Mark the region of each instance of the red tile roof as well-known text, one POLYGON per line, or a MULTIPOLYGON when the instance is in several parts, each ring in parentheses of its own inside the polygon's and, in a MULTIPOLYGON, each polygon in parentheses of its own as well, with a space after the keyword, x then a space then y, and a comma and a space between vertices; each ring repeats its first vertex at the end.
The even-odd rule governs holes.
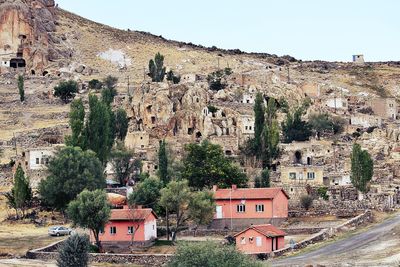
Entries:
POLYGON ((239 235, 249 230, 250 229, 252 229, 258 232, 263 235, 268 237, 272 237, 285 236, 286 234, 285 232, 281 230, 270 224, 265 224, 263 225, 254 225, 234 235, 234 237, 239 235))
POLYGON ((121 221, 128 220, 139 221, 146 220, 147 217, 151 214, 152 214, 157 218, 156 214, 154 213, 152 209, 148 208, 150 209, 112 209, 111 212, 110 221, 123 220, 121 221))
POLYGON ((228 188, 230 189, 217 189, 214 193, 214 198, 218 200, 219 199, 272 199, 281 191, 285 194, 288 199, 289 197, 286 193, 282 188, 244 188, 234 189, 228 188))

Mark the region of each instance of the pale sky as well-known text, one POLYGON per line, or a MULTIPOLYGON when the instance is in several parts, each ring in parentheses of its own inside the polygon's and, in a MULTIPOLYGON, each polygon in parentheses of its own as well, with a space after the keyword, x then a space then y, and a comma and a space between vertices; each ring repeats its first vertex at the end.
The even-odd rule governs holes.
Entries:
POLYGON ((238 49, 248 52, 262 52, 280 55, 291 55, 298 59, 308 60, 351 61, 352 54, 364 54, 365 61, 400 61, 400 0, 237 0, 203 0, 199 1, 177 0, 160 1, 156 0, 116 0, 112 1, 100 0, 56 0, 60 7, 89 19, 117 28, 144 31, 170 39, 229 49, 238 49))

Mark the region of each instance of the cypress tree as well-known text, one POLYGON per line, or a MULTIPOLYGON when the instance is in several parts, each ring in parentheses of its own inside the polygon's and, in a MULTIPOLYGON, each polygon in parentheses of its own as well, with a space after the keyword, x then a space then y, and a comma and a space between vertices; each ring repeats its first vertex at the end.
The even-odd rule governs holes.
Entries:
POLYGON ((270 174, 268 169, 264 169, 261 174, 261 187, 266 188, 270 187, 270 174))
POLYGON ((84 124, 85 112, 83 103, 81 99, 76 99, 78 100, 74 100, 71 104, 69 116, 69 124, 72 131, 72 135, 67 137, 66 140, 67 145, 72 146, 78 146, 82 148, 83 146, 84 140, 84 124))
POLYGON ((125 138, 127 134, 128 130, 128 120, 127 115, 124 109, 120 108, 115 112, 115 127, 116 137, 121 141, 123 141, 125 138))
MULTIPOLYGON (((32 190, 29 183, 29 179, 26 177, 24 172, 20 164, 17 168, 14 180, 14 185, 12 191, 12 193, 14 198, 14 202, 16 210, 20 209, 22 212, 23 217, 25 214, 25 209, 29 207, 30 202, 32 198, 32 190)), ((18 213, 17 216, 18 218, 18 213)))
POLYGON ((20 101, 23 102, 25 98, 24 91, 24 77, 21 75, 19 75, 18 78, 18 88, 20 97, 20 101))
POLYGON ((262 133, 264 128, 265 118, 264 114, 265 112, 262 93, 258 92, 255 99, 254 110, 255 117, 254 132, 255 132, 254 137, 254 151, 258 159, 261 156, 262 152, 262 133))
POLYGON ((166 72, 166 68, 163 66, 164 62, 164 56, 162 55, 158 52, 155 56, 154 61, 152 58, 149 62, 149 75, 152 79, 153 82, 162 82, 164 78, 166 72))
POLYGON ((63 242, 59 249, 59 255, 57 261, 57 266, 62 267, 84 267, 88 266, 88 252, 90 244, 88 236, 84 235, 74 234, 68 238, 65 242, 63 242))

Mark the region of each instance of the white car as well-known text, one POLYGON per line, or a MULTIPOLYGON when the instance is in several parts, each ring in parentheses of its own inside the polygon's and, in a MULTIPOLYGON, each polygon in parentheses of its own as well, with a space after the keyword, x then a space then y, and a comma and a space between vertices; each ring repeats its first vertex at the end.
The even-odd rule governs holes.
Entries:
POLYGON ((60 226, 49 227, 48 233, 50 236, 54 236, 69 235, 71 234, 72 230, 66 227, 60 226))

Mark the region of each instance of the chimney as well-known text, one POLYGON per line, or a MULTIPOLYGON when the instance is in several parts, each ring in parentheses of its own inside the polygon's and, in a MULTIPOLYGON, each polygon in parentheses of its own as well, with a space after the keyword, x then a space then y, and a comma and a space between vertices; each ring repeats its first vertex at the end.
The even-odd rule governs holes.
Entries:
POLYGON ((232 185, 232 190, 236 190, 237 189, 237 185, 233 184, 232 185))
POLYGON ((212 191, 215 192, 218 190, 218 186, 217 185, 213 185, 212 191))

